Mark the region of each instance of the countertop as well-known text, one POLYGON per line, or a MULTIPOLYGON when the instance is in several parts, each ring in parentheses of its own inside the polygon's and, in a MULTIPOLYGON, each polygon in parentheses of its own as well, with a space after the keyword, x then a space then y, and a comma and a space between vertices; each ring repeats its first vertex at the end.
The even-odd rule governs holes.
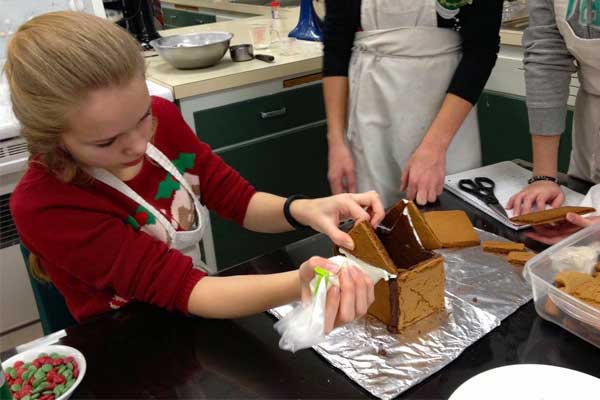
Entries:
POLYGON ((522 41, 523 31, 527 28, 528 24, 528 16, 524 16, 502 23, 500 34, 501 38, 501 44, 522 47, 522 41))
MULTIPOLYGON (((273 329, 274 318, 265 313, 236 320, 210 320, 185 316, 142 304, 132 304, 118 311, 103 315, 45 339, 78 348, 86 356, 87 370, 85 378, 74 394, 74 398, 104 399, 111 398, 365 398, 370 395, 310 349, 294 354, 278 349, 279 336, 273 329)), ((439 399, 448 398, 457 387, 476 374, 500 366, 529 363, 548 364, 577 370, 600 378, 600 350, 558 326, 541 319, 536 313, 533 302, 529 302, 503 321, 501 325, 468 348, 452 363, 402 394, 399 398, 439 399)), ((221 275, 270 273, 288 270, 313 255, 330 256, 332 252, 331 241, 319 234, 290 245, 279 250, 223 271, 221 275)), ((437 203, 427 209, 464 209, 476 227, 516 240, 522 239, 522 232, 513 231, 449 193, 444 192, 437 203)), ((572 180, 568 186, 584 192, 587 186, 572 180)), ((0 354, 4 360, 16 353, 15 348, 0 354)), ((525 241, 528 246, 535 247, 534 243, 525 241)), ((21 351, 33 345, 20 346, 21 351)))
MULTIPOLYGON (((255 53, 275 55, 275 61, 271 63, 255 60, 243 62, 232 62, 228 51, 219 64, 206 69, 180 70, 174 68, 159 56, 147 58, 147 78, 171 89, 176 99, 183 99, 189 97, 286 77, 320 72, 322 60, 322 44, 318 42, 301 41, 297 40, 293 46, 297 54, 291 55, 282 55, 282 47, 274 47, 264 50, 255 50, 255 53)), ((259 16, 236 20, 161 31, 161 35, 165 36, 205 31, 227 31, 234 34, 231 44, 251 43, 250 36, 250 28, 253 23, 271 23, 270 17, 259 16)), ((278 30, 281 36, 287 38, 287 33, 295 27, 298 21, 299 7, 281 9, 278 30)))
POLYGON ((269 15, 270 11, 270 7, 263 6, 243 4, 231 2, 230 0, 166 0, 163 2, 172 4, 181 9, 205 9, 231 12, 243 14, 258 15, 269 15))
POLYGON ((522 42, 523 30, 504 28, 500 30, 501 45, 506 45, 522 47, 522 42))
MULTIPOLYGON (((159 56, 148 58, 147 78, 170 89, 176 98, 181 100, 190 97, 287 77, 305 75, 320 72, 322 65, 322 44, 317 42, 296 41, 297 54, 288 56, 282 55, 282 49, 278 46, 259 52, 274 55, 276 60, 271 64, 256 60, 234 64, 227 52, 220 64, 210 68, 191 70, 177 70, 159 56)), ((227 31, 234 34, 231 44, 250 43, 249 27, 254 23, 270 23, 269 7, 229 3, 229 0, 174 0, 169 2, 184 9, 188 8, 209 9, 256 15, 236 20, 161 31, 161 35, 165 36, 205 31, 227 31)), ((298 21, 299 7, 280 8, 281 20, 278 29, 281 36, 287 37, 287 33, 296 26, 298 21)), ((500 33, 502 45, 521 46, 522 31, 511 29, 502 29, 500 33)))

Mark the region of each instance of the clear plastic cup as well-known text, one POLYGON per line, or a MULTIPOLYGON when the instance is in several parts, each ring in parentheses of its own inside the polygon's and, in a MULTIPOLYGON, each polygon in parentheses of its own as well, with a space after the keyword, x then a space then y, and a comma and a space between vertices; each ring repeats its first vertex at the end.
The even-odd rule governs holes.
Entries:
POLYGON ((271 32, 269 24, 252 24, 250 27, 250 34, 252 42, 254 49, 265 49, 270 47, 271 43, 271 32))
POLYGON ((251 39, 254 49, 266 49, 270 47, 275 43, 278 43, 280 40, 279 33, 272 27, 270 23, 256 23, 250 25, 250 35, 251 39))

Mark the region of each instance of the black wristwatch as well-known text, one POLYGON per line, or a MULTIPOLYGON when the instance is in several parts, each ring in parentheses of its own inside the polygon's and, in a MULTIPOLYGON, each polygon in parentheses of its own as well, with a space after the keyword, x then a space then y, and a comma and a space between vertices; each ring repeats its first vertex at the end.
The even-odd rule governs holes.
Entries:
POLYGON ((288 197, 285 203, 283 209, 284 215, 288 223, 297 230, 302 229, 307 227, 307 225, 303 225, 294 218, 291 213, 290 208, 292 202, 299 199, 307 199, 308 197, 301 194, 295 194, 289 197, 288 197))
POLYGON ((532 176, 528 181, 528 184, 531 184, 538 181, 551 181, 557 184, 559 183, 558 178, 549 176, 541 175, 534 175, 536 176, 532 176))

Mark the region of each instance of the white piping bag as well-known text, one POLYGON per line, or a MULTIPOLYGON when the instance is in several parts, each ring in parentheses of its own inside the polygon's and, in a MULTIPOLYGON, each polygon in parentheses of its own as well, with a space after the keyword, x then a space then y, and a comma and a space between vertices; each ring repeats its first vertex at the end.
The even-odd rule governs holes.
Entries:
MULTIPOLYGON (((312 297, 310 303, 304 304, 300 302, 285 316, 279 321, 275 323, 274 327, 281 336, 279 343, 281 349, 293 352, 319 344, 327 338, 324 333, 325 307, 327 291, 332 285, 339 286, 338 273, 334 274, 318 266, 315 270, 315 276, 310 283, 312 297)), ((387 280, 397 278, 383 269, 371 265, 358 259, 341 249, 339 250, 347 256, 335 256, 328 260, 340 266, 340 270, 352 265, 362 270, 375 285, 381 279, 387 280)))

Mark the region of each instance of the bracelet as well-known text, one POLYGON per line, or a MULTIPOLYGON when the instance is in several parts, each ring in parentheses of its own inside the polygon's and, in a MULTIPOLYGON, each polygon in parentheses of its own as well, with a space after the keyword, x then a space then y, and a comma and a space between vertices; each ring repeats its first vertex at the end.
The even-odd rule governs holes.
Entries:
POLYGON ((557 184, 559 183, 558 178, 549 176, 541 175, 535 175, 537 176, 533 176, 528 180, 528 184, 531 184, 537 181, 551 181, 557 184))
POLYGON ((305 199, 309 197, 299 194, 294 194, 286 199, 283 209, 284 215, 287 221, 290 225, 296 229, 302 229, 307 227, 307 225, 303 225, 294 218, 291 213, 290 208, 292 202, 299 199, 305 199))

